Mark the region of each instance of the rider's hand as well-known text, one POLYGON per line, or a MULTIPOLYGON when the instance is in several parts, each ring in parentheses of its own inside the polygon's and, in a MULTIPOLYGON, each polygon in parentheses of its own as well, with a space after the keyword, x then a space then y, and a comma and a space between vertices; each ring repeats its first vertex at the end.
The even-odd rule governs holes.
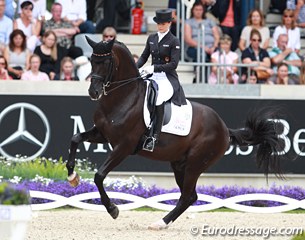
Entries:
POLYGON ((145 75, 146 73, 146 75, 151 74, 154 72, 154 66, 152 65, 150 66, 146 66, 139 69, 139 73, 140 71, 141 75, 145 75))
POLYGON ((154 70, 154 66, 152 64, 151 66, 147 66, 142 69, 148 73, 146 74, 153 74, 154 70))

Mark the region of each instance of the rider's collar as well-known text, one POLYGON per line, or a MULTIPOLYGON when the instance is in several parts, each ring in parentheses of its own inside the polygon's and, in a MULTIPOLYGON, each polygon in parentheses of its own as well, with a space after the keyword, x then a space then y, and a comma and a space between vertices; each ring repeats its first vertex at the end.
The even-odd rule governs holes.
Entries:
POLYGON ((158 34, 158 42, 160 42, 164 36, 168 33, 170 29, 167 30, 167 31, 163 33, 159 32, 157 32, 158 34))

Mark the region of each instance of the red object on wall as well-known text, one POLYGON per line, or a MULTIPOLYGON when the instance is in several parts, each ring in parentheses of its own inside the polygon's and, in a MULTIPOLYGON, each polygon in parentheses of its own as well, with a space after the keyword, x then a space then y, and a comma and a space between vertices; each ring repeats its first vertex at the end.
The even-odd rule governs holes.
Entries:
POLYGON ((143 23, 143 19, 144 11, 141 7, 141 4, 140 6, 136 6, 133 10, 132 8, 132 23, 131 30, 132 34, 141 34, 141 28, 143 23))

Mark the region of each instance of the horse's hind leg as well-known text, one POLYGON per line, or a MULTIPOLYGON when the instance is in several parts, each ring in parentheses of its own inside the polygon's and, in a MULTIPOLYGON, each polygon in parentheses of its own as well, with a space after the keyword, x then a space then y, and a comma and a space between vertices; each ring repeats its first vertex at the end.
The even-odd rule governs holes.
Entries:
MULTIPOLYGON (((201 173, 200 172, 192 171, 185 171, 184 176, 182 188, 182 190, 180 186, 181 191, 181 195, 175 208, 171 211, 161 220, 149 226, 149 229, 158 230, 160 230, 168 227, 169 224, 173 222, 191 205, 197 200, 197 195, 195 189, 197 181, 201 173)), ((183 180, 178 180, 181 181, 183 180)))
POLYGON ((67 161, 66 167, 68 171, 68 179, 71 185, 73 186, 77 186, 79 182, 79 177, 75 172, 74 174, 75 161, 76 151, 80 143, 81 143, 85 141, 99 143, 103 143, 107 142, 106 140, 96 128, 95 125, 94 127, 87 131, 82 133, 78 133, 76 134, 72 137, 70 146, 68 162, 67 161))
MULTIPOLYGON (((173 170, 176 182, 179 187, 181 194, 183 191, 184 180, 185 174, 185 168, 186 162, 184 158, 183 160, 171 163, 171 166, 173 170)), ((197 194, 195 190, 194 190, 190 200, 191 200, 191 204, 192 204, 197 201, 197 194)))

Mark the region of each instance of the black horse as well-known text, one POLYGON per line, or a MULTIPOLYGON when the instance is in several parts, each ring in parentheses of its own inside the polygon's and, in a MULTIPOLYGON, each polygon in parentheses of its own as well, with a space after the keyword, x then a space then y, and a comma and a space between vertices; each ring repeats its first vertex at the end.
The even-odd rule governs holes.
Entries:
POLYGON ((199 176, 224 155, 230 144, 242 146, 257 145, 257 152, 256 159, 259 167, 263 168, 265 175, 270 170, 280 175, 279 157, 276 153, 280 151, 281 145, 276 130, 276 124, 269 120, 275 117, 272 111, 255 112, 248 117, 244 128, 233 130, 228 128, 220 117, 213 109, 195 102, 191 102, 193 113, 191 129, 187 136, 179 136, 162 133, 160 139, 153 152, 143 151, 137 147, 147 129, 143 117, 143 107, 146 89, 146 85, 141 77, 130 52, 124 44, 116 41, 96 43, 87 37, 88 44, 94 49, 91 58, 92 70, 89 94, 92 100, 98 101, 98 107, 94 116, 94 127, 87 131, 73 136, 71 142, 69 158, 66 166, 68 170, 68 179, 73 187, 79 183, 79 176, 74 172, 76 149, 81 142, 86 141, 93 143, 110 143, 114 149, 95 175, 94 181, 99 191, 102 201, 108 212, 114 219, 118 217, 119 211, 117 206, 111 202, 104 189, 103 182, 108 173, 125 159, 129 155, 136 153, 149 159, 168 161, 173 169, 176 181, 181 191, 181 196, 175 208, 162 219, 149 226, 153 229, 167 228, 168 224, 174 221, 191 205, 197 200, 196 185, 199 176))

